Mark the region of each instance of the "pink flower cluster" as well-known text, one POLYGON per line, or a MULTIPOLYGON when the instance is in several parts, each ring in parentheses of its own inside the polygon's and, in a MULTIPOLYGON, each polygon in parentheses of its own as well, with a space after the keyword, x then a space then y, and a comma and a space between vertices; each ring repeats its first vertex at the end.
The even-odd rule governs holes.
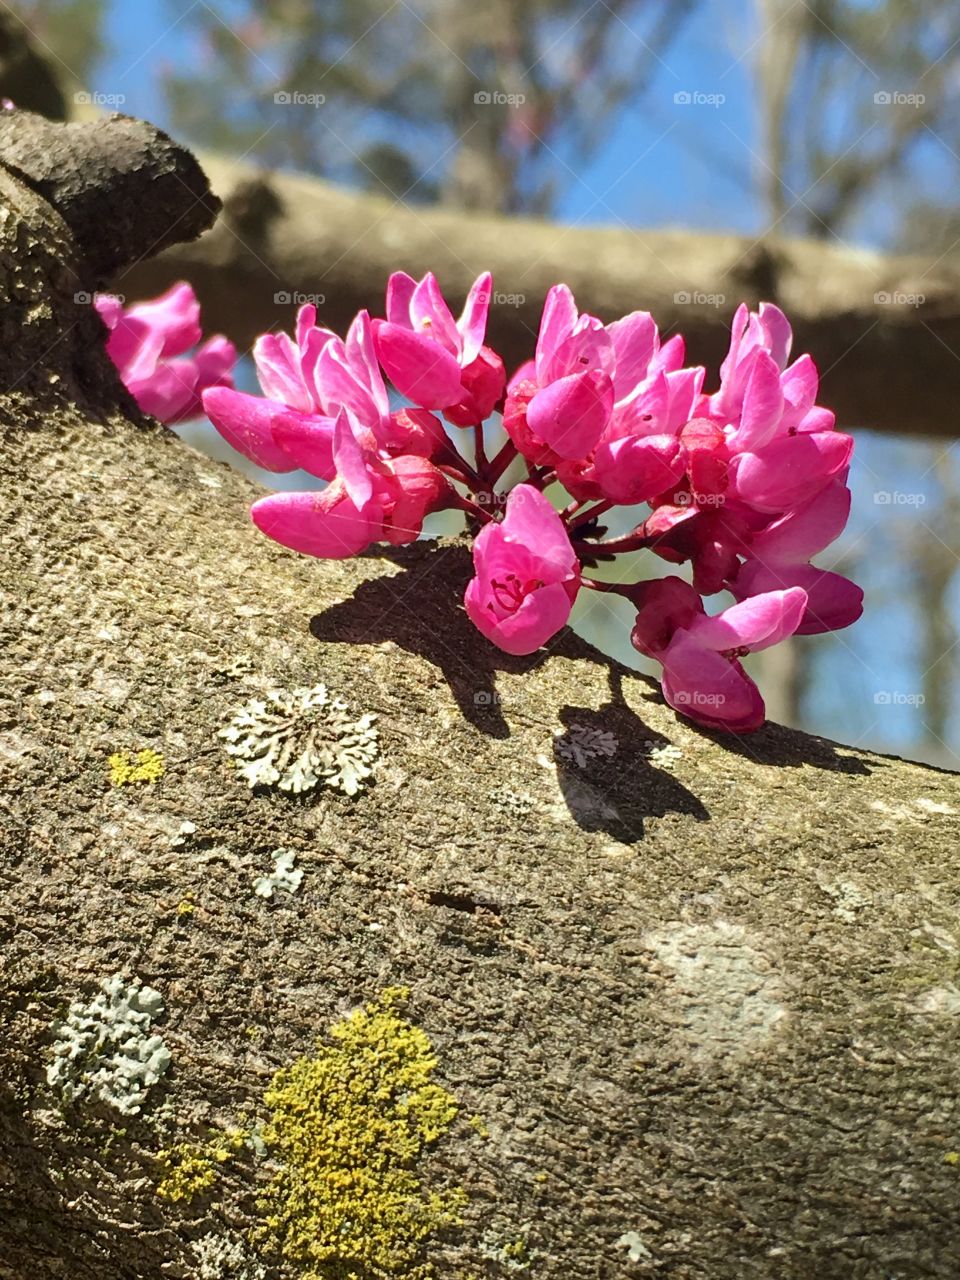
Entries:
MULTIPOLYGON (((792 328, 777 306, 739 307, 716 390, 704 391, 705 369, 686 366, 683 338, 662 341, 651 315, 638 311, 610 324, 578 311, 570 290, 562 283, 548 291, 534 356, 507 380, 502 359, 484 343, 492 286, 489 273, 478 278, 455 320, 432 273, 418 281, 400 272, 390 277, 383 320, 359 312, 344 339, 317 324, 313 305, 299 310, 295 335, 265 333, 252 350, 263 395, 234 391, 227 376, 209 378, 198 351, 195 387, 215 428, 242 454, 272 472, 302 469, 329 483, 320 491, 275 493, 254 503, 251 516, 259 529, 283 545, 316 557, 347 558, 378 542, 401 544, 417 539, 427 513, 454 508, 467 514, 476 571, 463 597, 467 614, 483 635, 510 654, 530 654, 564 628, 580 589, 619 593, 636 609, 631 643, 662 666, 664 696, 675 709, 704 725, 740 732, 763 724, 764 702, 739 659, 793 635, 826 632, 851 624, 862 612, 862 592, 854 583, 811 562, 843 531, 851 503, 846 481, 854 441, 835 429, 834 414, 817 404, 819 373, 807 354, 790 362, 792 328), (584 573, 642 548, 673 565, 689 564, 689 574, 623 582, 584 573), (625 534, 609 534, 601 518, 614 507, 638 508, 625 534), (484 423, 499 412, 507 438, 492 458, 487 455, 484 423), (725 590, 736 602, 708 615, 703 598, 725 590), (407 403, 389 399, 388 382, 407 403)), ((146 323, 149 306, 173 310, 167 298, 126 312, 112 325, 116 358, 144 348, 149 386, 164 358, 187 345, 175 325, 172 340, 117 338, 120 324, 146 323)))
POLYGON ((158 298, 125 308, 120 298, 98 293, 94 303, 109 332, 107 351, 141 409, 170 425, 201 414, 201 394, 205 388, 219 385, 232 386, 232 371, 237 359, 235 346, 220 334, 201 344, 200 306, 191 286, 181 281, 158 298))

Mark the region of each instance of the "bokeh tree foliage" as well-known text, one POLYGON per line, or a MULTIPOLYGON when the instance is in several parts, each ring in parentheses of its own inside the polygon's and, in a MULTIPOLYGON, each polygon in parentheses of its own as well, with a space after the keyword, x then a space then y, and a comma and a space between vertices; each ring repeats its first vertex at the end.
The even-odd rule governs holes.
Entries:
POLYGON ((695 0, 495 0, 479 4, 455 0, 363 0, 318 4, 305 0, 250 0, 241 4, 193 5, 187 0, 170 0, 174 11, 198 39, 198 63, 171 70, 166 78, 174 125, 192 141, 334 178, 412 202, 443 201, 463 208, 549 213, 565 166, 580 164, 599 146, 618 111, 641 95, 695 5, 695 0), (314 112, 286 110, 275 94, 324 95, 328 104, 314 112))

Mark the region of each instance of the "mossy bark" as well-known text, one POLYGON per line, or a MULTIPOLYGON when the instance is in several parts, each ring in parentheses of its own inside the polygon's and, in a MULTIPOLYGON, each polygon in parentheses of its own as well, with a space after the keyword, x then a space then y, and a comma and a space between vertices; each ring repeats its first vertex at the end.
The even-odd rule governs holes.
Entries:
MULTIPOLYGON (((464 1224, 431 1244, 437 1276, 610 1280, 620 1277, 951 1277, 959 1271, 960 786, 956 776, 770 726, 740 741, 704 734, 673 716, 652 685, 571 637, 525 661, 495 653, 458 609, 469 557, 457 541, 332 564, 302 559, 262 539, 246 518, 253 486, 137 414, 102 353, 96 317, 73 294, 99 284, 89 247, 39 191, 9 173, 0 179, 3 470, 0 767, 3 964, 0 987, 0 1275, 11 1280, 197 1276, 194 1242, 209 1232, 242 1235, 257 1224, 257 1195, 271 1172, 252 1155, 229 1162, 214 1193, 185 1206, 156 1197, 160 1147, 265 1121, 264 1092, 274 1072, 310 1050, 330 1025, 386 987, 410 987, 409 1018, 429 1035, 439 1057, 438 1080, 461 1100, 463 1121, 440 1140, 422 1172, 425 1184, 466 1190, 464 1224), (251 792, 239 783, 216 734, 239 705, 266 689, 323 683, 378 720, 382 755, 373 784, 352 800, 328 790, 306 800, 251 792), (44 1083, 54 1024, 67 1003, 119 971, 161 990, 173 1065, 143 1117, 125 1124, 103 1112, 59 1109, 44 1083), (555 735, 577 723, 611 732, 618 749, 579 768, 555 750, 555 735), (279 848, 293 849, 306 873, 299 893, 263 901, 252 890, 279 848), (110 785, 109 756, 150 748, 164 757, 164 777, 139 787, 110 785)), ((171 143, 144 136, 143 199, 171 143)), ((147 252, 126 218, 127 253, 147 252)), ((267 1256, 268 1276, 293 1274, 267 1256)), ((99 234, 111 236, 109 200, 99 234)))

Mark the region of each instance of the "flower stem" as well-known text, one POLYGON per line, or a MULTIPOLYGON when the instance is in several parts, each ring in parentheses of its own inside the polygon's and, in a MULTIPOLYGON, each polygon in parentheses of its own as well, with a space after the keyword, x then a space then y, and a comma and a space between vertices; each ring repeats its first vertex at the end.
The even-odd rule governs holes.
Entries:
MULTIPOLYGON (((568 520, 568 527, 570 531, 604 513, 614 505, 612 501, 602 500, 597 502, 594 506, 575 514, 575 518, 568 520)), ((582 507, 582 502, 576 505, 582 507)))
POLYGON ((486 480, 488 479, 489 465, 484 446, 483 423, 477 423, 474 427, 475 457, 475 465, 478 476, 486 480))
POLYGON ((508 439, 487 466, 487 479, 491 485, 496 484, 506 470, 517 455, 517 449, 512 440, 508 439))

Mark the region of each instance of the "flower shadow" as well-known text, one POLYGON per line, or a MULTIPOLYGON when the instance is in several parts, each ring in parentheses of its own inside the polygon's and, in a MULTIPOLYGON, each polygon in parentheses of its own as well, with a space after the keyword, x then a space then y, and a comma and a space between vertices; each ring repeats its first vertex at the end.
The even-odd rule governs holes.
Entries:
POLYGON ((311 619, 310 631, 318 641, 372 645, 390 641, 434 665, 441 671, 465 719, 493 738, 509 738, 510 730, 501 708, 495 680, 498 672, 519 673, 532 670, 556 656, 591 660, 607 666, 604 656, 566 630, 551 643, 550 649, 519 658, 500 651, 478 632, 468 618, 462 604, 463 591, 473 572, 468 546, 456 540, 444 539, 391 549, 388 559, 403 572, 375 577, 360 584, 349 599, 329 607, 311 619))
POLYGON ((601 830, 622 843, 632 843, 644 837, 646 819, 673 813, 686 814, 698 821, 708 821, 711 815, 702 801, 670 773, 674 759, 680 755, 664 736, 649 728, 622 697, 620 672, 611 670, 611 701, 597 710, 570 705, 562 707, 558 715, 566 731, 555 735, 553 749, 558 783, 572 818, 583 830, 601 830))

